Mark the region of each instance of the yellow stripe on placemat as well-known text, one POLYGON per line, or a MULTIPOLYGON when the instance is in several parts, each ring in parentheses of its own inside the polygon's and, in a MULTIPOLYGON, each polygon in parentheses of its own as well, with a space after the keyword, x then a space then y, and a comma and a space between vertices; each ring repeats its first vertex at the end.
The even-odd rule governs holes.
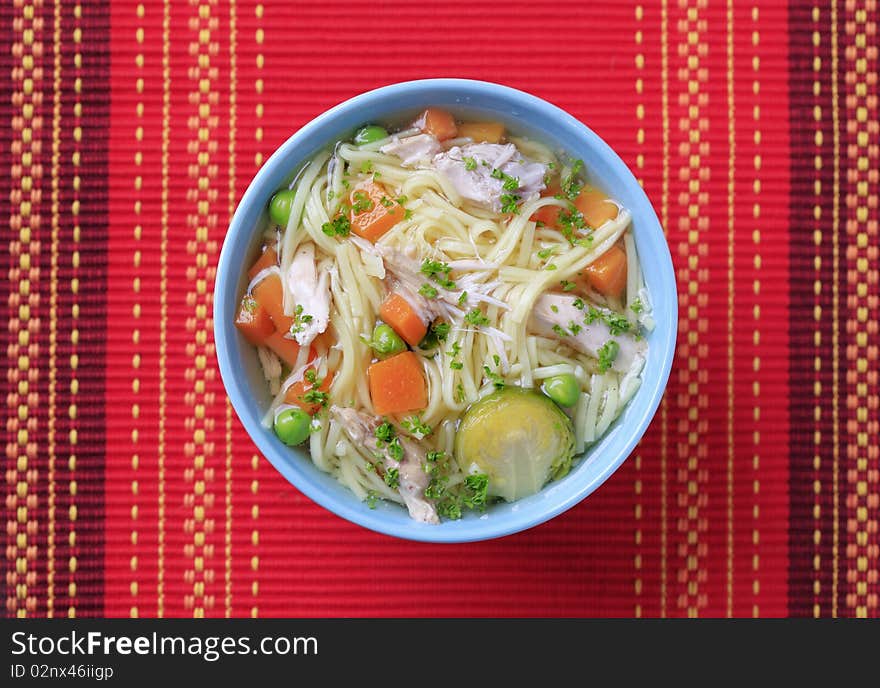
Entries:
POLYGON ((165 565, 165 510, 167 391, 167 331, 168 309, 168 247, 169 225, 169 170, 170 148, 170 94, 171 88, 170 57, 170 0, 163 0, 162 45, 163 102, 162 109, 161 200, 160 277, 159 384, 158 471, 158 513, 159 517, 158 532, 157 611, 158 618, 164 617, 165 565))
POLYGON ((683 190, 679 203, 686 208, 679 221, 679 229, 684 236, 678 248, 686 263, 678 271, 679 284, 687 290, 686 308, 680 321, 681 335, 692 353, 678 372, 684 413, 680 424, 685 433, 686 461, 678 480, 685 512, 677 527, 683 541, 678 552, 679 567, 676 578, 684 583, 686 589, 676 599, 677 607, 689 617, 697 617, 701 607, 705 606, 705 597, 701 592, 701 564, 708 554, 708 544, 700 539, 707 528, 700 514, 708 497, 700 492, 702 484, 700 464, 706 457, 706 445, 699 441, 705 431, 706 419, 700 420, 700 409, 708 406, 706 394, 700 383, 700 334, 701 310, 706 304, 706 295, 700 291, 706 280, 707 269, 700 269, 701 235, 708 230, 708 195, 703 186, 709 181, 709 170, 705 162, 711 155, 710 141, 703 136, 709 129, 708 95, 704 87, 708 77, 708 68, 701 65, 701 59, 708 54, 708 25, 700 10, 705 8, 704 0, 695 0, 685 7, 685 19, 677 24, 677 54, 682 56, 687 66, 678 75, 679 85, 684 88, 679 92, 678 105, 687 112, 678 121, 680 131, 688 132, 688 140, 680 146, 679 155, 683 161, 677 173, 683 190))
MULTIPOLYGON (((760 532, 760 510, 758 502, 760 491, 760 433, 755 429, 752 438, 753 509, 752 514, 752 593, 753 599, 752 616, 756 618, 760 616, 758 597, 760 590, 759 580, 760 560, 759 552, 760 532)), ((761 277, 756 274, 752 283, 753 303, 753 319, 752 340, 754 353, 752 362, 753 380, 752 390, 753 420, 757 425, 761 415, 759 368, 761 359, 758 354, 761 340, 759 295, 761 291, 761 277)), ((757 153, 752 157, 754 176, 753 188, 755 199, 752 210, 753 223, 752 228, 752 241, 754 249, 753 266, 756 272, 760 271, 762 261, 760 249, 761 239, 761 206, 759 197, 761 190, 761 155, 757 153)), ((760 43, 759 20, 759 8, 754 4, 751 11, 752 41, 752 92, 757 95, 761 90, 760 73, 760 59, 756 52, 760 43)), ((752 112, 753 140, 756 147, 760 146, 762 136, 760 118, 760 107, 756 102, 752 112)))
POLYGON ((57 374, 58 306, 58 271, 60 228, 60 174, 61 140, 61 79, 62 71, 61 48, 61 0, 55 0, 53 11, 53 82, 52 139, 51 230, 50 323, 49 400, 47 438, 48 462, 48 510, 46 604, 47 617, 54 617, 55 600, 56 512, 56 460, 57 374))
POLYGON ((878 22, 869 20, 864 3, 846 2, 845 34, 847 39, 844 100, 850 144, 847 154, 849 187, 856 192, 847 194, 847 281, 855 291, 848 294, 846 330, 851 344, 846 350, 847 391, 845 408, 856 415, 847 423, 846 524, 846 580, 849 588, 845 600, 849 615, 864 618, 877 615, 877 592, 869 593, 869 585, 878 586, 878 545, 869 543, 871 530, 876 531, 876 514, 878 506, 877 447, 873 446, 874 460, 870 458, 871 423, 877 424, 876 397, 872 411, 868 393, 871 367, 876 372, 876 347, 869 347, 870 328, 876 333, 876 323, 868 323, 872 299, 876 307, 876 295, 869 297, 869 285, 877 285, 876 256, 872 261, 869 246, 877 246, 877 222, 869 220, 871 205, 876 209, 878 141, 876 95, 868 98, 869 78, 876 80, 876 72, 869 73, 868 61, 877 57, 876 35, 878 22))
MULTIPOLYGON (((669 79, 668 0, 662 0, 661 9, 661 79, 663 174, 661 202, 661 219, 664 232, 668 239, 669 231, 670 159, 669 79)), ((661 460, 661 514, 660 617, 664 619, 667 615, 668 579, 668 450, 669 423, 668 418, 668 406, 665 396, 660 405, 661 427, 660 456, 661 460)))
MULTIPOLYGON (((636 101, 636 115, 638 122, 636 137, 637 149, 636 162, 637 178, 640 184, 645 184, 643 179, 644 157, 643 151, 645 138, 643 92, 644 94, 644 74, 645 58, 642 48, 643 41, 642 22, 644 15, 644 9, 642 5, 637 5, 634 12, 636 26, 634 37, 637 51, 635 58, 636 79, 635 83, 636 101)), ((642 588, 642 530, 641 526, 642 516, 642 482, 641 478, 642 456, 638 446, 633 457, 636 471, 636 478, 634 482, 634 518, 635 522, 634 539, 635 551, 633 564, 634 568, 634 578, 633 589, 635 602, 634 616, 638 618, 642 617, 642 606, 641 602, 642 588)))
POLYGON ((132 234, 133 243, 132 260, 132 315, 133 321, 132 336, 131 383, 132 403, 130 411, 131 419, 131 442, 132 450, 130 461, 132 476, 130 485, 131 499, 130 517, 131 521, 130 541, 134 552, 130 560, 131 581, 128 587, 132 598, 129 613, 131 618, 138 618, 141 611, 138 606, 141 576, 139 571, 138 542, 139 535, 138 524, 140 502, 139 489, 139 467, 140 463, 139 434, 141 363, 140 343, 141 331, 141 245, 142 233, 143 179, 141 168, 143 161, 142 143, 144 134, 144 70, 145 58, 143 45, 145 36, 144 25, 145 8, 143 2, 136 6, 136 19, 134 35, 136 47, 133 72, 136 95, 134 118, 135 125, 135 143, 134 164, 137 169, 133 179, 132 200, 132 215, 134 224, 132 234))
POLYGON ((735 278, 734 247, 735 241, 735 190, 736 168, 736 111, 734 95, 734 35, 733 2, 728 0, 726 13, 727 49, 728 148, 728 253, 727 274, 728 278, 727 387, 727 519, 727 599, 726 610, 728 618, 733 616, 734 563, 734 467, 735 455, 734 432, 734 376, 735 278))
POLYGON ((218 67, 212 64, 212 57, 219 54, 218 30, 219 18, 212 15, 212 4, 204 1, 195 6, 196 13, 189 18, 188 27, 193 37, 189 44, 188 54, 193 60, 189 103, 195 106, 195 114, 187 119, 190 138, 187 149, 194 158, 188 166, 189 187, 185 196, 190 207, 186 226, 195 228, 195 235, 185 248, 192 261, 186 272, 187 285, 186 304, 193 309, 193 319, 187 319, 187 329, 193 340, 186 345, 186 353, 192 359, 185 371, 185 379, 192 382, 192 393, 185 395, 185 403, 192 408, 192 413, 184 422, 192 438, 184 444, 184 454, 192 459, 192 468, 184 471, 184 481, 193 487, 184 497, 184 505, 193 514, 184 519, 183 533, 192 533, 192 543, 184 546, 184 555, 190 561, 184 573, 184 583, 191 586, 192 594, 184 596, 184 607, 191 608, 194 617, 201 618, 215 606, 216 596, 209 591, 215 578, 213 536, 216 522, 212 516, 216 497, 213 488, 215 469, 213 464, 214 444, 206 439, 213 434, 214 419, 209 416, 212 395, 206 388, 217 372, 207 363, 213 356, 213 344, 207 341, 210 314, 207 281, 208 254, 211 228, 217 227, 219 191, 216 186, 218 143, 214 136, 219 115, 218 67))
MULTIPOLYGON (((823 490, 827 488, 821 482, 823 439, 820 429, 816 428, 813 441, 814 445, 813 466, 816 476, 813 488, 813 519, 814 523, 813 536, 814 547, 813 568, 813 593, 815 601, 812 613, 816 619, 822 616, 821 605, 819 601, 822 590, 821 574, 824 566, 820 545, 823 538, 822 525, 823 516, 821 501, 823 490)), ((822 187, 818 174, 826 163, 822 154, 822 147, 826 135, 823 123, 827 114, 823 112, 821 105, 817 104, 814 111, 814 140, 815 146, 814 165, 817 175, 814 187, 813 217, 817 222, 822 219, 823 193, 828 193, 822 187)), ((822 340, 821 324, 823 315, 821 305, 817 304, 814 313, 813 333, 814 337, 814 396, 813 409, 815 422, 820 421, 823 410, 824 391, 818 376, 822 366, 821 353, 825 345, 822 340)), ((821 93, 823 64, 817 55, 812 62, 813 81, 812 86, 814 96, 818 97, 821 93)), ((821 15, 819 7, 813 7, 811 14, 814 29, 812 35, 813 46, 818 49, 823 41, 819 30, 821 15)), ((814 264, 814 293, 818 298, 828 286, 822 282, 821 263, 817 254, 814 264)), ((817 251, 828 238, 821 229, 817 229, 814 236, 814 241, 817 251)))
MULTIPOLYGON (((229 109, 228 182, 228 202, 227 215, 230 222, 235 210, 236 196, 236 158, 237 116, 237 8, 235 0, 230 0, 229 13, 229 109)), ((225 513, 226 517, 225 540, 225 615, 228 619, 233 613, 233 591, 232 580, 233 558, 232 538, 233 522, 233 458, 232 435, 232 406, 228 396, 224 394, 225 404, 226 468, 225 482, 226 488, 225 513)))
POLYGON ((39 205, 43 167, 40 158, 43 118, 36 116, 35 108, 43 99, 42 69, 35 69, 35 63, 44 51, 40 28, 43 20, 35 17, 34 6, 16 3, 10 54, 14 57, 10 70, 13 109, 10 175, 10 232, 18 232, 18 240, 10 242, 11 267, 8 273, 10 288, 8 330, 11 342, 7 350, 7 377, 11 388, 7 406, 10 410, 6 456, 14 458, 15 463, 7 473, 7 535, 13 542, 6 549, 7 588, 6 611, 10 616, 25 617, 36 612, 38 602, 32 591, 37 582, 36 562, 42 555, 39 534, 37 483, 41 433, 38 412, 40 405, 39 339, 41 324, 39 316, 40 296, 40 220, 39 205))

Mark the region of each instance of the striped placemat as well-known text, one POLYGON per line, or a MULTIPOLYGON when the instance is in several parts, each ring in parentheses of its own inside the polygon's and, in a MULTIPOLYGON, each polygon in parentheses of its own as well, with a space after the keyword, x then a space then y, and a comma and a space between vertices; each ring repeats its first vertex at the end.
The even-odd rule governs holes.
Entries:
POLYGON ((0 5, 0 229, 4 238, 2 299, 8 325, 2 329, 4 422, 4 610, 9 616, 878 616, 878 171, 877 4, 874 0, 815 2, 669 0, 626 2, 450 0, 436 6, 393 0, 372 3, 228 0, 138 2, 15 0, 0 5), (668 233, 681 296, 678 353, 664 401, 646 437, 623 467, 589 499, 546 525, 495 541, 451 547, 406 542, 365 531, 330 514, 300 495, 256 452, 226 400, 214 357, 211 311, 215 266, 230 216, 252 176, 279 143, 327 107, 375 86, 434 75, 494 80, 533 93, 563 107, 607 139, 642 181, 668 233))

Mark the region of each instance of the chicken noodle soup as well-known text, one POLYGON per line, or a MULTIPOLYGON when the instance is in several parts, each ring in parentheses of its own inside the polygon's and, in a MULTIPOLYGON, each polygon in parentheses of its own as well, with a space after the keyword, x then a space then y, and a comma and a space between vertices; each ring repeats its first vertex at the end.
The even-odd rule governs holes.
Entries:
POLYGON ((652 328, 651 310, 630 227, 630 213, 593 182, 583 163, 532 139, 515 135, 499 122, 458 120, 448 111, 432 107, 395 132, 371 123, 312 158, 270 201, 261 255, 248 268, 249 282, 238 309, 236 325, 256 349, 273 400, 264 422, 285 444, 306 446, 315 465, 335 476, 370 506, 380 499, 399 503, 418 521, 434 524, 499 501, 526 497, 569 472, 573 461, 602 436, 638 388, 648 346, 642 335, 652 328))

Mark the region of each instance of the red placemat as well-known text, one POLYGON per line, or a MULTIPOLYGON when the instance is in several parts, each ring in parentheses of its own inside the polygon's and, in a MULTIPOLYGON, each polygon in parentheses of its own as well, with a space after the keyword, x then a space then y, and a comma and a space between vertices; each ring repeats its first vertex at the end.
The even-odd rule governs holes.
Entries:
POLYGON ((878 616, 878 196, 877 9, 875 0, 820 3, 684 0, 632 2, 449 2, 433 6, 403 2, 83 2, 15 0, 0 7, 0 165, 0 214, 4 219, 4 367, 5 613, 17 616, 878 616), (664 403, 633 457, 591 498, 540 528, 494 541, 455 546, 409 543, 365 531, 328 513, 300 495, 257 453, 230 409, 215 365, 211 313, 214 270, 228 221, 249 180, 276 145, 325 108, 372 87, 431 75, 487 79, 525 90, 567 109, 608 141, 640 177, 668 233, 680 291, 679 350, 664 403))

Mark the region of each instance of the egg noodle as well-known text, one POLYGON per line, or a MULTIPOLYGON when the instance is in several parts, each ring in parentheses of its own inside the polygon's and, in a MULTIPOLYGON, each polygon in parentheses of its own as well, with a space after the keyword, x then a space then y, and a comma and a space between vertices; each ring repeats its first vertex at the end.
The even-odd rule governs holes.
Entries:
MULTIPOLYGON (((276 238, 274 228, 266 236, 278 240, 281 274, 285 275, 298 248, 311 241, 314 245, 318 274, 329 272, 332 299, 330 337, 316 343, 313 365, 319 378, 334 370, 328 396, 333 404, 352 407, 374 416, 366 372, 374 356, 368 341, 387 291, 383 282, 387 268, 370 243, 353 237, 340 239, 321 230, 336 214, 355 183, 375 177, 406 209, 406 217, 380 238, 376 247, 395 249, 419 263, 427 259, 449 264, 453 280, 473 286, 485 318, 474 324, 465 318, 465 308, 449 319, 449 334, 426 350, 417 348, 427 381, 428 405, 418 416, 433 431, 421 441, 427 450, 452 453, 457 422, 467 406, 502 384, 531 388, 539 387, 544 379, 565 373, 574 374, 582 388, 576 404, 567 411, 575 428, 575 451, 578 455, 603 435, 640 386, 644 356, 637 356, 627 371, 600 370, 597 359, 574 350, 561 341, 528 332, 527 323, 535 301, 548 290, 557 290, 617 242, 625 244, 628 271, 624 302, 614 302, 597 293, 587 293, 591 302, 625 315, 634 326, 652 329, 650 306, 630 229, 631 214, 620 206, 616 218, 593 230, 588 241, 572 243, 559 230, 545 227, 529 219, 543 206, 567 207, 568 203, 552 196, 525 201, 514 215, 496 213, 465 201, 443 173, 436 170, 403 168, 399 158, 379 152, 382 141, 359 146, 344 142, 315 156, 296 176, 289 222, 276 238)), ((329 413, 316 415, 307 445, 314 465, 338 478, 362 500, 378 498, 402 503, 400 492, 388 485, 329 413)), ((288 388, 302 378, 310 347, 303 347, 293 371, 283 380, 281 363, 268 348, 259 347, 260 361, 275 398, 264 421, 268 427, 288 388)), ((545 146, 528 139, 510 137, 521 153, 531 159, 559 166, 564 164, 545 146)), ((452 462, 449 487, 464 481, 464 473, 452 462)), ((283 279, 285 311, 292 313, 294 306, 287 281, 283 279)))

